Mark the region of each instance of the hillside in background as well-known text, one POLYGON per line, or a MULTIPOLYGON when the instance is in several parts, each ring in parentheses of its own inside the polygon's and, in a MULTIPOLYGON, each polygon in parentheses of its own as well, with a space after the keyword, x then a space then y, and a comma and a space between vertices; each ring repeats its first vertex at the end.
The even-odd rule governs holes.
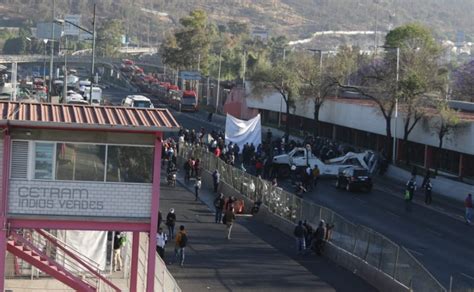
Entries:
MULTIPOLYGON (((198 8, 207 11, 210 19, 218 24, 232 20, 246 22, 252 27, 265 27, 272 35, 286 34, 290 40, 294 40, 309 37, 313 32, 328 30, 374 30, 387 31, 392 28, 408 22, 420 22, 432 28, 436 36, 442 39, 455 40, 458 31, 463 32, 467 41, 474 40, 474 0, 317 0, 148 0, 99 0, 97 4, 98 25, 110 19, 120 19, 124 22, 127 34, 131 36, 139 43, 158 43, 169 30, 177 26, 179 18, 187 14, 191 10, 198 8)), ((14 26, 26 22, 33 26, 37 22, 45 21, 51 18, 52 0, 0 0, 0 26, 14 26)), ((84 26, 90 26, 93 0, 56 0, 56 12, 59 18, 69 14, 81 14, 84 26)))

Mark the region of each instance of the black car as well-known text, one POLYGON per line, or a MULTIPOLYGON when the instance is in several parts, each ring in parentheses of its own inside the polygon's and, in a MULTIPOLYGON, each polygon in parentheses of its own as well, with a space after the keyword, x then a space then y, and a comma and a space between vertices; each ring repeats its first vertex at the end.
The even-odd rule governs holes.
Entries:
POLYGON ((359 167, 348 167, 346 168, 341 168, 339 171, 336 183, 336 188, 344 188, 348 191, 352 191, 357 189, 360 190, 364 190, 370 192, 372 188, 373 184, 368 172, 366 169, 359 167))

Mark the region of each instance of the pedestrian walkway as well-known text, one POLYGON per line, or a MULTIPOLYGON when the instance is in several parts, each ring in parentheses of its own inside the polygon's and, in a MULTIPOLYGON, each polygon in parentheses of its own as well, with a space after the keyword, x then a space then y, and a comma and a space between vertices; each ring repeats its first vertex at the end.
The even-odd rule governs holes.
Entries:
POLYGON ((249 217, 237 217, 237 221, 233 228, 231 241, 226 239, 226 225, 214 223, 214 214, 210 211, 208 206, 212 206, 214 195, 203 186, 200 195, 200 201, 195 201, 191 191, 194 181, 184 185, 182 177, 179 177, 179 184, 174 188, 162 185, 160 208, 164 220, 169 209, 174 207, 177 218, 176 229, 181 225, 185 225, 189 239, 184 267, 180 267, 173 258, 174 242, 168 242, 165 253, 165 259, 166 263, 173 262, 168 268, 178 283, 182 291, 250 291, 376 291, 375 289, 350 272, 316 255, 296 256, 294 239, 289 237, 277 230, 256 221, 249 217))

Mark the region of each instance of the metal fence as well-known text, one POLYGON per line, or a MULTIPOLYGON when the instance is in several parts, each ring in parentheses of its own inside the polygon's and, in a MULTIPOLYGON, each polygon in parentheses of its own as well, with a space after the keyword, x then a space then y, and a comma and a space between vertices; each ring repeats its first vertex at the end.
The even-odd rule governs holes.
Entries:
MULTIPOLYGON (((253 201, 261 201, 274 214, 296 224, 300 220, 306 220, 315 226, 322 219, 336 226, 331 230, 330 241, 335 245, 353 254, 406 286, 411 288, 415 291, 447 291, 422 264, 411 255, 409 251, 393 242, 381 234, 367 227, 352 223, 337 213, 327 208, 305 200, 278 187, 272 187, 270 182, 258 178, 229 165, 211 153, 204 147, 189 145, 180 145, 180 157, 186 159, 190 157, 199 158, 203 168, 211 172, 218 168, 222 180, 253 201)), ((459 290, 463 292, 472 290, 459 290)))
POLYGON ((474 292, 474 278, 471 276, 465 274, 460 273, 460 274, 451 275, 450 282, 449 292, 474 292))

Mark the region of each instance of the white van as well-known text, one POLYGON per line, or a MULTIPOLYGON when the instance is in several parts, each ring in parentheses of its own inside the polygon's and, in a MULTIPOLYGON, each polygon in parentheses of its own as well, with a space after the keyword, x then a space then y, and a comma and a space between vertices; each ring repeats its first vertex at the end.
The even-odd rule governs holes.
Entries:
POLYGON ((142 95, 129 95, 122 101, 122 105, 126 107, 130 107, 147 108, 154 108, 154 107, 150 99, 142 95))
MULTIPOLYGON (((99 87, 92 87, 92 99, 91 104, 94 105, 98 105, 102 104, 102 89, 99 87)), ((89 101, 90 91, 90 87, 85 87, 84 90, 84 96, 85 100, 89 101)))

